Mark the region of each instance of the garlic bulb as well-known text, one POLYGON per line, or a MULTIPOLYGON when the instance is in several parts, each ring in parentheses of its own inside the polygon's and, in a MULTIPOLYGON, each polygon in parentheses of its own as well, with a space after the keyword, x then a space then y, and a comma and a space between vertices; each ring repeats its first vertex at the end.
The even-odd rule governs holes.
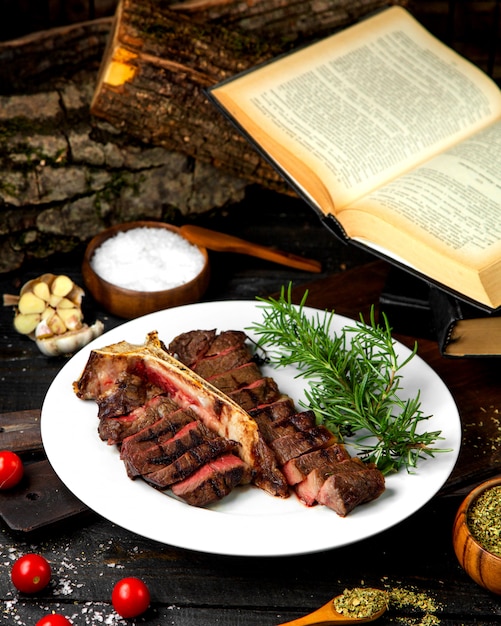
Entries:
MULTIPOLYGON (((35 341, 41 352, 48 356, 55 356, 74 352, 88 343, 103 332, 104 328, 102 322, 98 321, 91 326, 84 323, 81 305, 84 294, 84 290, 73 282, 68 276, 47 273, 25 283, 21 289, 18 297, 10 297, 10 303, 16 305, 16 311, 14 319, 14 327, 20 333, 28 336, 35 341)), ((7 297, 3 296, 6 304, 7 297)))

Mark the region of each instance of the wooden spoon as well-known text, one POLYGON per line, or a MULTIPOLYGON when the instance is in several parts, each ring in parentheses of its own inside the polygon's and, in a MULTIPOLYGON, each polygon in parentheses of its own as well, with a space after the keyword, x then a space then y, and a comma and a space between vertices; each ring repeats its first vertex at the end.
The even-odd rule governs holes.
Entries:
POLYGON ((382 608, 368 617, 349 617, 340 613, 335 610, 334 605, 335 598, 334 598, 320 608, 309 614, 302 617, 279 625, 280 626, 314 626, 312 625, 325 626, 334 625, 336 626, 361 624, 371 622, 379 618, 386 610, 386 605, 382 608))
POLYGON ((184 225, 179 228, 182 235, 189 241, 194 244, 202 246, 213 251, 238 253, 253 256, 298 269, 317 273, 321 272, 321 265, 318 261, 301 257, 297 255, 246 241, 236 237, 194 225, 184 225))

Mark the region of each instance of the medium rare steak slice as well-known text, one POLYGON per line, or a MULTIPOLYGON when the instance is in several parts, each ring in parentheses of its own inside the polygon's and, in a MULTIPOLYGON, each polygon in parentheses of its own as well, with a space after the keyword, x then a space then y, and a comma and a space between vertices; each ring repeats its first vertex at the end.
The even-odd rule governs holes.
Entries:
POLYGON ((245 333, 241 331, 229 330, 216 334, 216 330, 196 330, 183 333, 172 340, 169 346, 169 351, 176 356, 178 360, 192 368, 200 359, 217 355, 227 351, 233 348, 243 346, 247 338, 245 333))
POLYGON ((241 459, 232 454, 226 454, 205 465, 183 481, 172 485, 172 493, 181 498, 191 505, 202 507, 221 499, 231 492, 233 488, 245 481, 246 466, 241 459))
POLYGON ((253 474, 253 483, 277 497, 289 497, 289 488, 273 454, 266 444, 255 421, 234 401, 170 355, 156 332, 150 332, 144 345, 133 345, 124 341, 99 349, 93 350, 80 379, 74 383, 74 389, 77 396, 82 392, 81 381, 90 379, 93 374, 99 377, 102 371, 88 371, 97 369, 106 372, 113 372, 116 377, 123 371, 129 371, 159 388, 181 408, 190 408, 205 425, 220 436, 239 443, 238 456, 251 467, 253 474))
POLYGON ((307 430, 315 427, 316 423, 315 415, 311 410, 298 413, 294 413, 282 417, 274 421, 271 420, 266 413, 257 412, 254 417, 263 436, 266 442, 270 445, 272 441, 284 436, 288 436, 302 430, 307 430))
POLYGON ((272 427, 275 434, 274 439, 284 436, 287 436, 299 431, 306 431, 316 427, 316 417, 314 412, 310 410, 307 410, 282 418, 273 422, 272 427))
POLYGON ((327 474, 334 464, 351 458, 343 444, 337 443, 333 443, 332 445, 310 452, 301 455, 297 457, 293 458, 283 465, 282 470, 286 478, 288 483, 292 486, 304 480, 313 469, 326 470, 327 474))
POLYGON ((270 446, 274 452, 280 465, 283 465, 291 459, 319 448, 331 445, 336 442, 334 436, 328 429, 323 426, 316 426, 305 431, 299 431, 291 435, 280 437, 270 442, 270 446))
POLYGON ((288 396, 283 394, 275 401, 252 408, 248 411, 250 416, 256 419, 266 418, 269 422, 273 422, 282 418, 296 413, 296 408, 293 400, 288 396))
POLYGON ((207 440, 206 430, 201 423, 196 420, 182 427, 174 436, 165 435, 154 441, 147 441, 137 442, 131 438, 122 444, 120 455, 125 464, 127 472, 130 478, 135 478, 141 475, 158 470, 162 466, 169 465, 187 451, 201 444, 207 440))
POLYGON ((296 495, 303 504, 310 507, 317 504, 317 496, 328 475, 323 470, 317 469, 313 469, 304 480, 294 486, 294 490, 296 495))
POLYGON ((261 379, 263 375, 255 362, 250 362, 243 365, 223 373, 217 374, 206 379, 209 381, 209 382, 226 394, 236 391, 241 388, 249 385, 261 379))
POLYGON ((143 406, 137 408, 127 415, 123 415, 116 417, 109 417, 101 418, 99 422, 98 429, 99 435, 102 440, 107 442, 111 445, 120 443, 124 439, 155 423, 164 416, 170 414, 178 408, 176 404, 168 397, 164 395, 159 395, 152 399, 143 406))
POLYGON ((168 465, 147 474, 143 474, 143 478, 149 483, 160 489, 164 489, 188 477, 201 467, 210 461, 224 454, 235 451, 238 447, 236 443, 222 437, 217 437, 201 444, 187 451, 174 461, 168 465))
POLYGON ((174 338, 170 343, 168 347, 170 352, 181 362, 190 367, 205 355, 216 335, 216 329, 212 330, 195 330, 183 333, 174 338))
MULTIPOLYGON (((195 413, 189 409, 184 409, 176 408, 172 412, 168 412, 163 415, 159 415, 159 419, 153 424, 147 426, 136 433, 125 438, 122 443, 122 446, 132 441, 136 445, 143 443, 147 445, 153 441, 164 438, 169 438, 175 435, 181 428, 197 419, 195 413)), ((172 404, 177 407, 175 403, 172 404)))
POLYGON ((263 404, 268 404, 274 402, 280 398, 281 394, 275 381, 270 377, 264 377, 259 380, 251 384, 236 391, 229 393, 228 396, 246 411, 263 404))
POLYGON ((204 379, 208 380, 219 374, 225 373, 252 361, 252 356, 245 346, 237 346, 215 355, 207 356, 195 363, 191 368, 195 372, 204 379))
POLYGON ((344 474, 363 471, 369 469, 357 458, 353 458, 349 457, 346 462, 336 461, 330 465, 326 464, 316 467, 310 471, 304 480, 294 486, 296 494, 302 502, 308 506, 316 504, 319 492, 328 477, 338 473, 344 474))
MULTIPOLYGON (((365 467, 357 471, 344 471, 340 468, 338 472, 326 478, 317 496, 318 503, 322 504, 332 509, 339 515, 343 517, 353 510, 357 505, 371 501, 379 497, 385 491, 385 482, 383 474, 377 469, 369 468, 365 467)), ((338 465, 343 466, 352 462, 351 461, 343 461, 338 465)))

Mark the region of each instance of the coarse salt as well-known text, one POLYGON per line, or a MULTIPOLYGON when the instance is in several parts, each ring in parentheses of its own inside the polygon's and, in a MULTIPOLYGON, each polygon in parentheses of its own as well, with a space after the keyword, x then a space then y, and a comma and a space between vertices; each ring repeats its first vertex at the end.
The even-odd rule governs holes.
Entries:
POLYGON ((158 291, 174 288, 193 280, 203 269, 205 259, 200 250, 177 233, 163 228, 147 227, 139 227, 119 232, 102 243, 95 251, 91 259, 91 267, 101 278, 119 287, 137 291, 158 291))

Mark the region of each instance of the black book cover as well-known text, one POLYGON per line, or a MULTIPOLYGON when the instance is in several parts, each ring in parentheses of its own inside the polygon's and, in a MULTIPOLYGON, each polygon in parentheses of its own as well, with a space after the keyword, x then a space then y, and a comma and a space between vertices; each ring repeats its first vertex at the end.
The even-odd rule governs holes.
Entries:
POLYGON ((486 357, 501 356, 501 313, 498 309, 490 312, 453 296, 434 286, 430 286, 429 300, 439 348, 442 355, 448 357, 486 357))

